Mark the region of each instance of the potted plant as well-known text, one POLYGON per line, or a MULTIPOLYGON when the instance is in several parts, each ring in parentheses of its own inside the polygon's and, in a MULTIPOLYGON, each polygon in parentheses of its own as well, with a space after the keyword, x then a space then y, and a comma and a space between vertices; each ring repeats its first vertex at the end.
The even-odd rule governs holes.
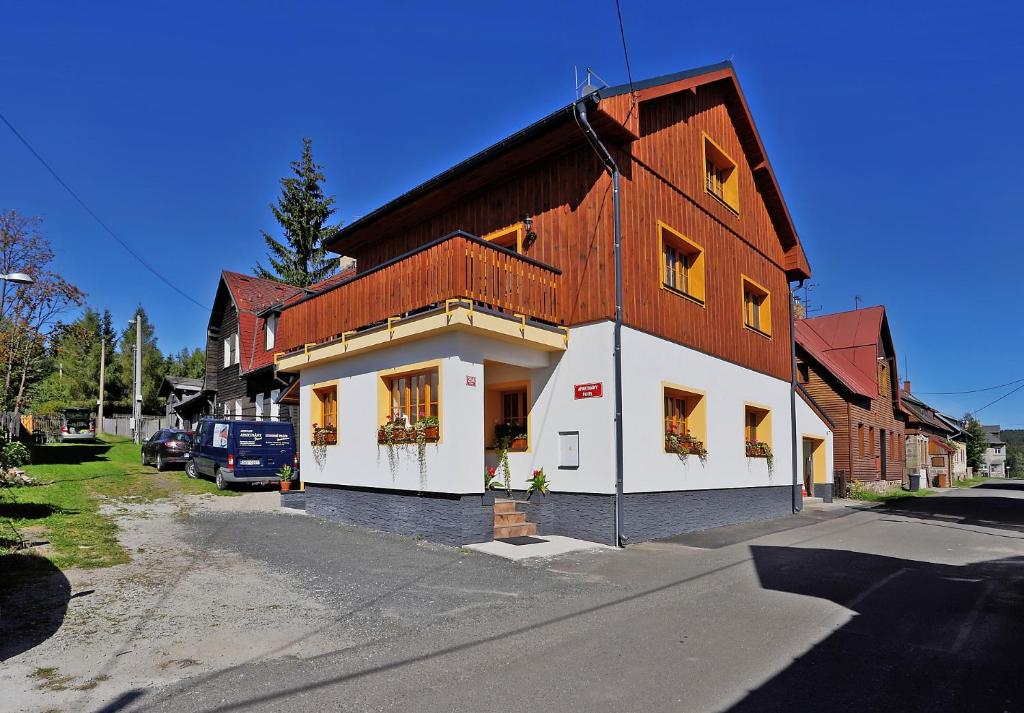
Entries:
POLYGON ((527 499, 530 499, 536 492, 545 497, 549 492, 549 484, 542 467, 533 471, 530 478, 527 479, 527 499))
POLYGON ((493 505, 495 498, 494 491, 501 490, 503 486, 498 476, 497 469, 491 466, 484 469, 484 492, 481 503, 485 506, 493 505))
POLYGON ((424 437, 427 442, 437 442, 439 439, 439 419, 435 416, 421 416, 416 423, 416 429, 422 428, 424 433, 424 437))
POLYGON ((280 481, 280 486, 281 492, 288 492, 290 489, 291 481, 294 475, 293 468, 289 465, 284 465, 277 474, 280 481))
POLYGON ((666 452, 673 453, 677 455, 681 460, 685 462, 687 456, 692 455, 697 456, 703 466, 706 466, 708 452, 703 442, 688 433, 676 433, 673 429, 668 429, 665 434, 665 448, 666 452))
POLYGON ((528 443, 528 436, 527 431, 524 425, 515 423, 505 423, 499 422, 495 424, 495 442, 507 442, 507 450, 516 451, 523 451, 527 449, 528 443))
POLYGON ((745 445, 747 458, 765 458, 768 468, 769 474, 773 473, 773 469, 774 459, 772 450, 770 444, 763 442, 748 442, 745 445))

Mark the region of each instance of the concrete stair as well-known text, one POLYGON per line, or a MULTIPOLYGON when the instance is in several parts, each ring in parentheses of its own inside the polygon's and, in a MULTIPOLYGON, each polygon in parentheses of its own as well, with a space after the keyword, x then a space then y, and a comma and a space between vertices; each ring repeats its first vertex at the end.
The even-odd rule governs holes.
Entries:
POLYGON ((493 507, 494 511, 494 538, 499 539, 512 537, 533 536, 537 534, 537 525, 526 521, 526 513, 517 511, 517 501, 504 499, 506 500, 495 500, 493 507))

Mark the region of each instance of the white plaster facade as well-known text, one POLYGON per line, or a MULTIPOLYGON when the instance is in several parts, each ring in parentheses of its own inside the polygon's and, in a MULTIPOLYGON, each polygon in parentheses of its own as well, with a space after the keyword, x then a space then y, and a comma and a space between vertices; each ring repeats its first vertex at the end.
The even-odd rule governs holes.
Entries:
MULTIPOLYGON (((495 452, 485 450, 485 390, 489 384, 528 379, 530 386, 530 439, 528 451, 509 453, 512 488, 522 489, 532 469, 544 467, 553 492, 615 493, 614 388, 612 369, 613 324, 604 322, 572 328, 566 351, 552 353, 467 332, 450 332, 303 368, 299 433, 303 481, 316 483, 428 492, 466 494, 482 492, 483 468, 496 462, 495 452), (441 441, 426 446, 426 479, 421 483, 415 445, 397 446, 397 464, 393 471, 386 447, 377 445, 379 372, 435 361, 439 370, 441 441), (326 447, 323 462, 316 461, 310 441, 312 389, 332 383, 338 386, 338 444, 326 447), (560 468, 559 433, 579 432, 579 465, 574 468, 560 468), (598 398, 575 399, 574 385, 601 382, 604 394, 598 398)), ((630 328, 623 328, 624 490, 628 493, 791 485, 792 481, 792 439, 789 383, 630 328), (663 381, 683 385, 706 395, 708 460, 705 468, 694 455, 683 461, 664 450, 663 381), (746 458, 744 446, 744 404, 753 404, 770 409, 774 472, 769 474, 765 458, 746 458)), ((832 482, 832 435, 826 424, 797 398, 797 437, 808 435, 825 439, 827 451, 827 482, 832 482)))

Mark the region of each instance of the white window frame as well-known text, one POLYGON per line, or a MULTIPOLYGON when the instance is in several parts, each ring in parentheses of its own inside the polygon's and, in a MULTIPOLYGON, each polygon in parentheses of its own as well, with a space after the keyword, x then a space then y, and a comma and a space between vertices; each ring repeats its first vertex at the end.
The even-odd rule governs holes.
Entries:
POLYGON ((269 314, 265 321, 265 349, 269 350, 274 348, 276 340, 276 329, 278 318, 277 314, 269 314))
POLYGON ((277 401, 280 395, 280 389, 275 389, 271 391, 270 419, 275 421, 279 420, 280 412, 280 405, 277 401))
POLYGON ((257 394, 255 400, 254 398, 255 413, 257 420, 262 420, 264 413, 264 409, 263 392, 257 394))
POLYGON ((235 404, 234 411, 236 419, 241 419, 242 415, 242 403, 240 399, 236 399, 235 404))
POLYGON ((226 368, 231 365, 231 354, 232 338, 228 338, 223 340, 223 367, 226 368))

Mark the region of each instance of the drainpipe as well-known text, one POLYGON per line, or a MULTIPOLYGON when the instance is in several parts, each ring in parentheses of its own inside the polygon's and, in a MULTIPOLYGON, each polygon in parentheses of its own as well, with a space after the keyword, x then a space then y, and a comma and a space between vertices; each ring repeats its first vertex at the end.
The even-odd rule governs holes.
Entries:
POLYGON ((588 122, 587 113, 587 103, 591 101, 595 107, 599 99, 594 93, 578 101, 575 105, 576 119, 588 142, 595 150, 612 179, 613 204, 615 306, 613 349, 615 429, 615 541, 620 547, 626 544, 627 538, 624 532, 624 511, 623 478, 624 470, 621 339, 623 298, 622 293, 620 172, 616 162, 588 122))
MULTIPOLYGON (((791 389, 790 398, 792 435, 791 439, 792 455, 792 513, 799 513, 802 509, 802 499, 799 472, 798 433, 796 410, 797 371, 796 365, 795 324, 793 293, 792 283, 790 284, 789 314, 791 350, 791 389)), ((804 280, 799 280, 796 290, 803 286, 804 280)))

